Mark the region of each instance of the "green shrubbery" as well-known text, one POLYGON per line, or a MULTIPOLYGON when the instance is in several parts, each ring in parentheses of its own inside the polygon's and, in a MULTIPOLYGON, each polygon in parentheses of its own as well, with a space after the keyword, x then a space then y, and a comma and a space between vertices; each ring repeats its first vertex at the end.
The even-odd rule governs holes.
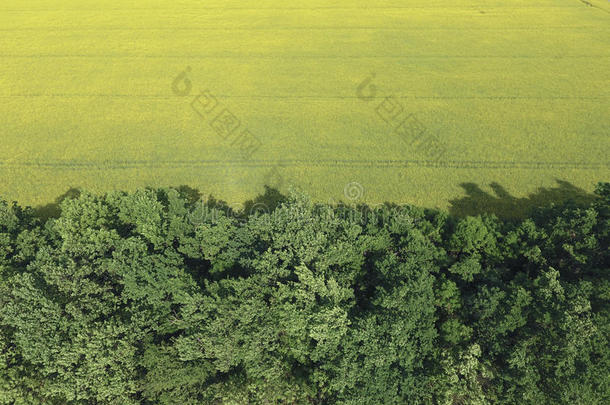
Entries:
POLYGON ((0 404, 99 404, 276 404, 610 404, 609 277, 610 184, 599 184, 597 201, 587 207, 564 205, 539 210, 523 221, 505 221, 489 216, 458 219, 439 212, 410 207, 385 207, 364 213, 360 208, 318 206, 297 194, 270 213, 239 218, 215 208, 202 207, 175 189, 110 194, 102 197, 86 194, 62 202, 60 218, 40 221, 31 210, 0 202, 0 404))

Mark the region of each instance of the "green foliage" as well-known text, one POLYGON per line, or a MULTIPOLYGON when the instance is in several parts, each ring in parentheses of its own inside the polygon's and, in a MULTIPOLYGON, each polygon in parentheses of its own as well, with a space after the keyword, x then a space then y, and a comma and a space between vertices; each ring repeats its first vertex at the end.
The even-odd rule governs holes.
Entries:
POLYGON ((610 281, 608 277, 608 233, 610 217, 610 185, 600 184, 597 199, 585 208, 568 204, 538 210, 526 219, 515 223, 488 216, 456 219, 442 213, 410 207, 385 206, 374 209, 318 205, 298 193, 267 214, 235 215, 218 204, 202 205, 172 189, 146 190, 97 196, 86 193, 62 201, 60 218, 40 222, 29 210, 0 201, 0 404, 289 404, 510 404, 519 403, 604 404, 610 402, 610 341, 610 281))

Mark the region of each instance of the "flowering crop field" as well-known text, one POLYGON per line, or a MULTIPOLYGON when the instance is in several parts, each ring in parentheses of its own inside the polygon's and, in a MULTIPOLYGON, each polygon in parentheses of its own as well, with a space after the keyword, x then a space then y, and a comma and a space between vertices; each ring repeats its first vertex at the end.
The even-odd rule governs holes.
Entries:
POLYGON ((142 187, 188 185, 233 204, 263 193, 265 184, 285 192, 292 185, 321 201, 381 202, 389 201, 443 208, 465 193, 464 184, 476 184, 482 191, 497 183, 513 196, 522 196, 561 181, 590 191, 596 181, 608 180, 610 148, 610 3, 605 0, 483 0, 304 0, 297 2, 273 0, 4 0, 0 5, 0 114, 3 120, 0 148, 0 196, 27 204, 46 204, 73 187, 99 192, 142 187))

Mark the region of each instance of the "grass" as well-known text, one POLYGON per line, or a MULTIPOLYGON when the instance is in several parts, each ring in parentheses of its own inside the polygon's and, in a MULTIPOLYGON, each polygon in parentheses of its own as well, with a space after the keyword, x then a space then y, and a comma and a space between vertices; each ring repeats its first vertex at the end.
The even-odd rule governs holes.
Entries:
POLYGON ((147 1, 108 0, 102 6, 91 0, 6 0, 0 6, 0 94, 3 123, 0 151, 0 195, 24 204, 47 204, 74 186, 97 191, 186 184, 230 202, 242 202, 262 192, 266 182, 283 190, 292 183, 321 201, 346 201, 345 186, 354 182, 362 186, 353 200, 371 203, 394 201, 442 208, 466 193, 460 184, 477 184, 484 190, 497 183, 517 199, 560 180, 590 191, 598 180, 608 180, 610 145, 610 8, 604 0, 589 1, 591 6, 577 0, 499 1, 304 0, 295 4, 277 0, 147 1), (260 149, 246 159, 189 106, 194 97, 206 88, 262 143, 260 149), (423 124, 429 134, 435 134, 446 152, 441 165, 397 135, 376 113, 377 104, 391 94, 423 124), (368 103, 357 97, 357 87, 374 71, 378 98, 368 103), (171 90, 174 79, 189 66, 190 95, 178 96, 171 90))

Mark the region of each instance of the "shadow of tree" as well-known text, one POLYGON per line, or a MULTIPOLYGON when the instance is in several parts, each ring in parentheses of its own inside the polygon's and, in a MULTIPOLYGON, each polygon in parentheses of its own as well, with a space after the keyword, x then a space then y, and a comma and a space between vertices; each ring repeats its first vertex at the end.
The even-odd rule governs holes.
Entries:
POLYGON ((569 182, 556 179, 558 186, 546 188, 542 187, 525 197, 519 198, 510 195, 505 188, 495 182, 490 184, 495 196, 484 191, 475 183, 463 183, 459 185, 466 191, 467 196, 450 201, 449 214, 461 217, 470 215, 472 216, 485 213, 494 214, 502 218, 523 218, 535 208, 545 207, 570 201, 577 205, 586 205, 592 202, 596 197, 595 195, 575 186, 569 182))
POLYGON ((287 196, 284 195, 275 188, 265 185, 265 192, 251 200, 246 201, 244 204, 244 215, 251 215, 257 213, 272 212, 281 204, 287 201, 287 196))
MULTIPOLYGON (((535 208, 545 207, 570 201, 578 206, 588 205, 596 199, 595 195, 562 180, 556 180, 558 186, 546 188, 542 187, 525 197, 518 198, 509 194, 506 189, 499 184, 494 182, 489 185, 495 195, 486 192, 474 183, 463 183, 459 185, 466 191, 467 196, 450 200, 449 214, 459 217, 472 216, 486 213, 495 215, 501 218, 516 219, 523 218, 535 208)), ((281 204, 289 198, 273 187, 265 186, 265 192, 243 203, 243 209, 239 213, 225 201, 216 199, 211 195, 204 200, 201 192, 194 188, 183 185, 175 188, 190 206, 201 202, 206 207, 223 211, 228 215, 238 218, 243 218, 256 213, 272 212, 281 204)), ((61 202, 68 198, 77 198, 81 192, 78 188, 71 188, 51 203, 33 208, 35 215, 44 221, 50 218, 58 218, 61 212, 60 207, 61 202)), ((389 207, 395 204, 386 203, 389 207)), ((336 207, 340 208, 342 203, 336 207)))
POLYGON ((191 219, 194 223, 199 223, 206 217, 211 218, 217 216, 220 212, 229 217, 244 221, 248 217, 256 214, 271 213, 280 205, 284 202, 288 201, 288 197, 275 188, 266 186, 264 193, 260 194, 253 199, 245 201, 243 204, 229 204, 227 201, 217 198, 211 194, 206 197, 198 190, 185 185, 175 188, 182 197, 186 199, 188 205, 196 208, 191 219))
MULTIPOLYGON (((206 208, 219 210, 230 216, 243 219, 250 215, 257 213, 268 213, 274 210, 282 203, 287 201, 288 197, 273 187, 265 186, 265 191, 253 199, 245 201, 242 209, 210 195, 205 198, 199 190, 186 185, 182 185, 177 187, 169 187, 175 189, 181 197, 185 199, 188 205, 193 206, 197 204, 202 204, 206 208)), ((34 215, 43 221, 53 218, 59 218, 61 213, 60 205, 65 199, 77 198, 81 195, 81 190, 77 188, 71 188, 50 203, 45 205, 36 206, 32 208, 34 215)), ((150 190, 157 190, 154 187, 150 190)))
POLYGON ((202 195, 199 190, 186 185, 182 185, 176 188, 176 189, 181 197, 185 199, 189 205, 194 204, 198 202, 202 199, 202 195))
POLYGON ((69 188, 66 192, 55 199, 53 203, 33 207, 34 214, 42 220, 45 221, 51 218, 59 218, 61 212, 60 205, 65 199, 72 198, 78 198, 81 193, 81 190, 77 188, 69 188))

